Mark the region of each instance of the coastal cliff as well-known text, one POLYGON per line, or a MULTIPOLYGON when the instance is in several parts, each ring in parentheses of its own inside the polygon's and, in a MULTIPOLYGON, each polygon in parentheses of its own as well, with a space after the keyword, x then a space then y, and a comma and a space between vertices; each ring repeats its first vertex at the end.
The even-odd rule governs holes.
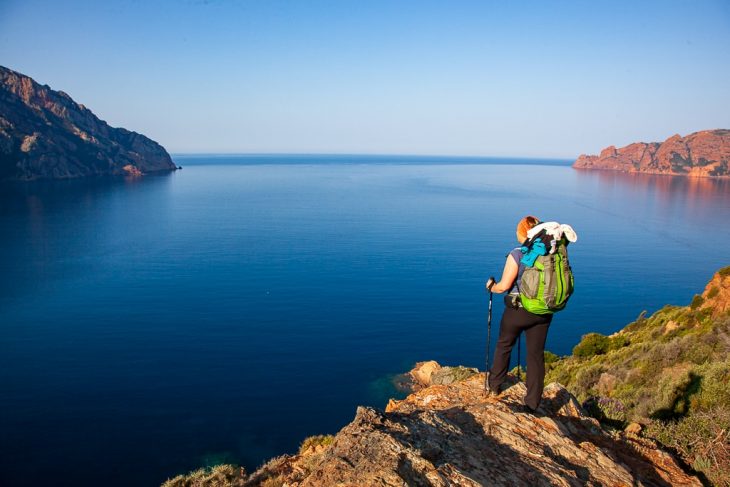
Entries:
POLYGON ((429 362, 420 364, 410 374, 427 378, 417 390, 402 401, 391 400, 384 412, 369 407, 358 407, 354 420, 333 437, 315 437, 304 443, 298 454, 275 458, 250 475, 228 465, 170 479, 163 486, 174 487, 202 485, 259 486, 332 486, 336 485, 429 486, 602 485, 606 486, 655 485, 701 486, 700 480, 682 469, 678 461, 652 441, 621 430, 609 431, 588 415, 570 392, 557 383, 547 385, 541 406, 535 414, 524 410, 521 401, 525 393, 524 383, 512 381, 512 385, 498 397, 484 395, 484 373, 445 383, 433 383, 431 378, 451 368, 429 362))
POLYGON ((111 127, 65 93, 37 83, 31 78, 0 65, 0 179, 18 180, 59 179, 106 175, 129 175, 136 176, 146 173, 175 170, 175 166, 170 156, 161 145, 143 135, 121 128, 111 127))
POLYGON ((465 367, 443 367, 434 361, 419 363, 409 374, 412 393, 403 400, 391 400, 384 411, 359 406, 352 422, 335 435, 307 438, 297 454, 276 457, 251 474, 231 465, 222 465, 169 479, 164 487, 219 485, 230 486, 310 486, 346 485, 419 486, 537 485, 672 486, 730 485, 730 327, 730 266, 714 274, 703 293, 696 295, 689 306, 667 306, 647 318, 644 313, 633 323, 611 336, 587 333, 569 356, 560 358, 546 351, 547 381, 541 406, 534 414, 521 406, 526 387, 512 373, 509 387, 498 396, 484 394, 484 374, 465 367))
POLYGON ((618 149, 613 146, 603 149, 599 155, 581 155, 572 166, 577 169, 593 169, 616 170, 625 172, 706 177, 730 177, 730 130, 718 129, 696 132, 686 136, 674 135, 662 143, 654 142, 650 143, 638 142, 618 149))

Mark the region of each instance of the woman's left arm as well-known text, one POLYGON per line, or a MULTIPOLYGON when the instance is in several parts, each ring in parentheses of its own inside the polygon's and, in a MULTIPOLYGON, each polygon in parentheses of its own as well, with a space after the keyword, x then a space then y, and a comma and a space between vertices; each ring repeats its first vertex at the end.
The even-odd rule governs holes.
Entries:
POLYGON ((517 277, 519 268, 518 264, 512 256, 508 254, 500 281, 496 282, 491 278, 488 280, 486 286, 489 291, 496 293, 502 293, 511 289, 517 277))

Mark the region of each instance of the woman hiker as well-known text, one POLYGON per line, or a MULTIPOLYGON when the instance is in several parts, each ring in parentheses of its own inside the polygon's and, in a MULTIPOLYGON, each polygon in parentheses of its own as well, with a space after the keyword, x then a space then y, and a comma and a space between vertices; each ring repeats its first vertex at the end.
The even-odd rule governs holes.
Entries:
MULTIPOLYGON (((523 255, 518 246, 508 254, 501 278, 497 283, 492 277, 486 283, 487 289, 494 293, 510 292, 505 298, 505 309, 501 320, 499 336, 488 381, 490 393, 499 394, 506 378, 512 348, 521 332, 525 332, 527 344, 527 392, 523 403, 533 413, 539 406, 544 386, 545 369, 544 364, 544 350, 548 329, 552 319, 552 314, 538 315, 526 311, 519 302, 519 287, 525 266, 520 262, 523 255)), ((516 232, 518 243, 526 241, 528 231, 540 223, 539 219, 533 216, 526 216, 518 222, 516 232)))

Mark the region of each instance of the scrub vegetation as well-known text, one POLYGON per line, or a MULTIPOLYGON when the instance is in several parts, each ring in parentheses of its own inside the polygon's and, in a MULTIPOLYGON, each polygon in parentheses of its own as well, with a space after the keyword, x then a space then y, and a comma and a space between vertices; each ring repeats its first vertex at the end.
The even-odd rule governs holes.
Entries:
POLYGON ((606 336, 595 333, 586 334, 573 351, 573 355, 548 362, 546 382, 556 381, 566 386, 584 405, 589 412, 609 427, 622 428, 633 422, 643 425, 643 434, 677 452, 686 463, 702 474, 714 485, 730 486, 730 362, 730 310, 718 313, 713 301, 727 291, 726 279, 730 274, 729 266, 720 271, 704 295, 695 297, 689 306, 667 306, 646 319, 643 312, 637 320, 612 336, 606 336))
POLYGON ((212 467, 199 469, 184 475, 179 475, 163 483, 161 487, 201 487, 206 486, 229 487, 236 487, 243 486, 245 480, 241 468, 231 465, 223 464, 212 467))
MULTIPOLYGON (((241 468, 231 465, 220 465, 210 468, 197 470, 185 475, 180 475, 165 482, 161 487, 247 487, 251 486, 264 487, 282 487, 284 483, 281 479, 288 470, 287 456, 283 455, 268 461, 250 476, 246 475, 241 468)), ((298 454, 301 460, 298 468, 303 469, 302 474, 307 474, 314 466, 324 452, 334 441, 334 435, 316 435, 307 438, 301 443, 298 454)))

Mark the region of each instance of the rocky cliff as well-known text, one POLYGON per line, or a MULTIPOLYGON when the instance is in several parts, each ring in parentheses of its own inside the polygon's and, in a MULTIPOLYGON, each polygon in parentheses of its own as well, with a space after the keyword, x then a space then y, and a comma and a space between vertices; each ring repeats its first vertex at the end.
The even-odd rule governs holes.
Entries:
POLYGON ((175 166, 166 150, 154 141, 140 134, 121 128, 113 128, 93 114, 90 110, 74 101, 65 93, 37 83, 29 77, 0 66, 0 179, 31 180, 35 179, 70 178, 97 175, 138 175, 151 172, 175 170, 175 166))
POLYGON ((626 172, 707 177, 730 177, 730 130, 717 129, 697 132, 684 137, 674 135, 662 143, 655 142, 651 143, 638 142, 619 149, 613 146, 603 149, 599 155, 581 155, 572 166, 578 169, 598 169, 617 170, 626 172))
POLYGON ((683 470, 673 456, 659 448, 654 442, 620 430, 609 432, 594 419, 588 416, 572 395, 559 384, 551 384, 546 388, 542 405, 535 415, 524 410, 521 400, 525 392, 524 383, 515 383, 499 396, 487 396, 484 392, 484 374, 468 373, 468 369, 443 368, 433 362, 418 365, 412 374, 422 385, 403 401, 391 401, 384 412, 365 407, 358 408, 354 420, 327 441, 305 443, 298 455, 286 455, 272 460, 249 476, 231 467, 171 479, 165 485, 171 487, 188 485, 345 486, 514 486, 519 485, 542 486, 553 485, 576 486, 594 485, 611 486, 701 486, 701 481, 683 470))

